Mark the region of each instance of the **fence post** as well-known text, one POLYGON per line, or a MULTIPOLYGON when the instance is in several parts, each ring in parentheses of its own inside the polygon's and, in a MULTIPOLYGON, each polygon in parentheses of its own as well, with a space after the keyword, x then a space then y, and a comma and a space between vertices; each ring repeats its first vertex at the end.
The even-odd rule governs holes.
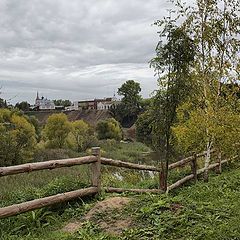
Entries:
POLYGON ((194 181, 197 182, 197 155, 198 154, 194 153, 192 162, 190 163, 192 163, 191 165, 192 171, 193 176, 194 174, 194 181))
POLYGON ((217 171, 217 173, 221 174, 222 170, 222 162, 221 164, 222 156, 221 151, 219 151, 217 156, 217 160, 219 164, 217 171))
POLYGON ((159 184, 160 191, 161 190, 165 192, 166 191, 165 182, 165 175, 163 170, 162 169, 159 173, 159 182, 160 186, 159 184))
POLYGON ((168 170, 168 166, 164 166, 164 164, 165 163, 161 162, 161 171, 159 173, 159 181, 160 187, 159 185, 160 190, 164 191, 162 192, 167 192, 167 178, 168 170))
POLYGON ((98 188, 98 193, 102 192, 101 191, 101 160, 100 147, 92 147, 92 155, 96 156, 98 161, 91 164, 91 185, 98 188))

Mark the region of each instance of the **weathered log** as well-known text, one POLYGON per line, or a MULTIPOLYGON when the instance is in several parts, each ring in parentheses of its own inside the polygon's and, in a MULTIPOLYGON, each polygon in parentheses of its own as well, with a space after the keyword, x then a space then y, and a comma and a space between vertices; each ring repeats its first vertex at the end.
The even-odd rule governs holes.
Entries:
POLYGON ((91 196, 97 193, 98 191, 97 187, 89 187, 91 188, 82 189, 74 191, 68 192, 47 197, 30 201, 5 207, 1 208, 0 209, 0 218, 3 218, 16 215, 22 213, 26 212, 40 208, 68 201, 73 199, 82 197, 87 196, 91 196))
MULTIPOLYGON (((169 165, 169 170, 176 168, 181 167, 189 163, 193 160, 194 160, 195 156, 197 158, 199 158, 206 155, 206 151, 203 152, 198 154, 195 155, 197 156, 192 155, 194 156, 190 156, 186 158, 173 163, 169 165)), ((212 153, 216 150, 212 150, 210 152, 212 153)))
POLYGON ((118 193, 129 192, 144 193, 163 193, 163 191, 159 189, 130 189, 118 188, 108 187, 110 188, 105 188, 105 191, 108 193, 115 193, 113 192, 118 193))
POLYGON ((113 166, 126 168, 131 169, 143 170, 152 171, 160 172, 161 170, 162 169, 153 166, 145 165, 136 164, 122 161, 118 160, 109 159, 105 158, 101 158, 101 164, 106 165, 108 165, 113 166))
MULTIPOLYGON (((179 187, 188 181, 195 178, 194 174, 191 174, 187 176, 178 181, 173 184, 169 186, 168 187, 167 192, 168 192, 174 189, 179 187)), ((208 168, 210 170, 215 168, 219 166, 219 161, 218 163, 210 164, 208 168)), ((204 168, 197 170, 197 175, 203 174, 205 172, 205 168, 204 168)), ((229 161, 235 158, 236 158, 236 156, 230 159, 226 159, 222 161, 221 160, 221 164, 227 163, 229 161)))
POLYGON ((188 163, 190 163, 194 158, 194 156, 189 156, 191 157, 188 157, 179 161, 173 163, 169 165, 169 170, 179 167, 181 167, 187 164, 188 163))
MULTIPOLYGON (((198 159, 199 158, 202 157, 206 155, 207 151, 205 151, 196 155, 198 159)), ((213 153, 217 150, 213 149, 209 151, 211 152, 209 153, 213 153)))
POLYGON ((167 188, 167 192, 168 192, 174 189, 179 187, 188 181, 194 178, 194 174, 190 174, 192 175, 189 175, 185 177, 180 180, 179 180, 173 184, 171 185, 167 188))
MULTIPOLYGON (((130 169, 142 170, 146 170, 151 171, 161 172, 161 168, 153 166, 136 164, 122 161, 121 160, 117 160, 105 158, 101 158, 101 164, 105 165, 109 165, 118 167, 122 167, 130 169)), ((185 165, 190 162, 196 157, 194 156, 190 156, 177 162, 170 164, 168 168, 170 170, 185 165)), ((198 158, 203 156, 207 153, 205 152, 198 154, 196 156, 198 158)), ((211 150, 211 152, 214 152, 214 150, 211 150)))
POLYGON ((70 167, 70 166, 86 164, 93 163, 97 161, 97 158, 94 156, 88 156, 84 157, 76 158, 57 160, 52 160, 43 162, 31 163, 24 164, 20 165, 5 167, 1 167, 0 170, 0 177, 8 175, 12 175, 22 173, 36 171, 47 169, 53 169, 65 167, 70 167))
POLYGON ((91 180, 92 186, 97 187, 100 194, 101 190, 101 158, 100 147, 93 147, 92 150, 92 155, 94 155, 97 159, 97 161, 91 164, 91 180))

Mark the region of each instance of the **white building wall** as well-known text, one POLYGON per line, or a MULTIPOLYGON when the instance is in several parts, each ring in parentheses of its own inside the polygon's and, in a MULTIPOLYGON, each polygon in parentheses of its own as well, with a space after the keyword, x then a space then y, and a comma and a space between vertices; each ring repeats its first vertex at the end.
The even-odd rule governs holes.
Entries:
POLYGON ((78 103, 78 101, 74 101, 73 104, 73 109, 75 110, 79 110, 78 103))
POLYGON ((112 108, 114 104, 114 102, 98 102, 97 105, 97 109, 100 110, 108 110, 112 108))

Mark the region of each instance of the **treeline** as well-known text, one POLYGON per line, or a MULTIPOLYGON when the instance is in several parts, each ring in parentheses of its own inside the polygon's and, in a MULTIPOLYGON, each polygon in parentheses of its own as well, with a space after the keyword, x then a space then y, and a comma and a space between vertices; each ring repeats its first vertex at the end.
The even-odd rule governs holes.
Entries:
MULTIPOLYGON (((28 101, 17 102, 14 107, 13 105, 7 103, 7 101, 1 98, 0 99, 0 108, 17 108, 19 110, 26 112, 26 111, 30 111, 31 110, 30 106, 31 107, 30 103, 26 102, 28 101)), ((59 100, 53 100, 54 104, 57 106, 67 107, 72 105, 72 102, 69 100, 57 99, 59 100)))
POLYGON ((105 120, 99 122, 95 128, 82 120, 78 120, 73 122, 69 121, 66 115, 62 113, 58 114, 52 114, 48 119, 44 127, 40 127, 36 118, 32 116, 28 117, 21 112, 15 109, 11 110, 1 108, 0 113, 0 166, 6 166, 19 164, 32 161, 38 161, 64 157, 70 150, 70 156, 76 156, 80 153, 85 151, 89 147, 98 145, 100 139, 113 139, 117 141, 121 140, 123 135, 120 125, 116 120, 112 118, 105 120))
MULTIPOLYGON (((68 157, 76 157, 78 153, 82 153, 90 147, 99 145, 99 140, 112 139, 119 141, 123 138, 123 132, 121 128, 121 124, 129 125, 136 120, 138 115, 143 109, 143 100, 140 95, 140 84, 130 79, 118 89, 118 93, 123 96, 122 102, 116 108, 111 110, 114 118, 107 119, 99 122, 95 128, 82 120, 70 122, 64 113, 52 114, 47 120, 45 126, 40 126, 37 119, 33 116, 26 116, 23 112, 29 110, 30 105, 26 102, 17 103, 15 107, 8 108, 7 104, 2 104, 0 108, 0 166, 6 166, 19 164, 31 161, 40 161, 44 160, 68 157)), ((55 104, 71 104, 66 100, 56 100, 55 104)))

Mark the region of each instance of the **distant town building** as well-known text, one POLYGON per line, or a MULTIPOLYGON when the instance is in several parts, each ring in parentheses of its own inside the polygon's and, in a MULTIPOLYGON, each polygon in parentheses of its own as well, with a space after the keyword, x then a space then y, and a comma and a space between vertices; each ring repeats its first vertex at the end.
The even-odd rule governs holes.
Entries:
POLYGON ((76 106, 73 105, 65 107, 66 112, 67 111, 71 111, 75 110, 75 107, 76 106))
POLYGON ((113 97, 106 98, 100 99, 89 100, 79 101, 74 101, 73 104, 73 109, 76 110, 87 110, 91 109, 100 110, 108 110, 116 108, 117 104, 121 103, 119 102, 115 96, 113 97))
POLYGON ((49 99, 43 97, 43 95, 40 99, 38 92, 37 91, 37 96, 35 100, 34 109, 43 110, 55 110, 56 108, 56 107, 53 101, 49 99))

